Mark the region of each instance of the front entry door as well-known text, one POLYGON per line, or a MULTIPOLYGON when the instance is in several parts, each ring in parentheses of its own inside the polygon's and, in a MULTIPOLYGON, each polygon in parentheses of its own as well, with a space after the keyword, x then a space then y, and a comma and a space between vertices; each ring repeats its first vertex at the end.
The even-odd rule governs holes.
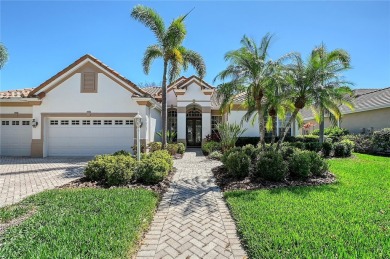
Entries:
POLYGON ((202 120, 193 118, 194 119, 187 119, 186 127, 187 145, 188 146, 196 146, 200 147, 201 146, 202 138, 202 120))

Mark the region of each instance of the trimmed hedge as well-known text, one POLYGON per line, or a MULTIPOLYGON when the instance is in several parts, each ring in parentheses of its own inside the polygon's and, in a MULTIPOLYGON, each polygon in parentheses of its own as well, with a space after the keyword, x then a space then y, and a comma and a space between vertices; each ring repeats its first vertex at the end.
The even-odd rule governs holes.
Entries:
POLYGON ((149 184, 153 184, 157 183, 161 181, 167 176, 169 171, 170 171, 170 167, 169 165, 164 159, 150 156, 149 158, 141 160, 137 165, 135 172, 135 176, 137 181, 142 183, 149 184))
POLYGON ((230 152, 225 161, 225 165, 230 176, 238 178, 244 178, 248 176, 249 174, 249 170, 251 162, 251 158, 242 151, 232 151, 234 152, 230 152))
POLYGON ((207 141, 209 142, 205 142, 202 146, 202 150, 205 155, 207 155, 213 152, 214 151, 219 151, 221 150, 221 146, 220 142, 212 141, 207 141))
POLYGON ((274 151, 269 151, 265 152, 261 152, 259 156, 252 175, 256 178, 262 178, 266 180, 273 181, 283 181, 288 173, 288 165, 286 161, 284 161, 282 154, 278 152, 274 151))
POLYGON ((101 181, 110 186, 115 185, 122 185, 130 182, 133 178, 135 168, 136 164, 136 160, 132 157, 127 155, 99 155, 92 160, 88 162, 87 166, 84 171, 85 176, 89 179, 93 181, 101 181))

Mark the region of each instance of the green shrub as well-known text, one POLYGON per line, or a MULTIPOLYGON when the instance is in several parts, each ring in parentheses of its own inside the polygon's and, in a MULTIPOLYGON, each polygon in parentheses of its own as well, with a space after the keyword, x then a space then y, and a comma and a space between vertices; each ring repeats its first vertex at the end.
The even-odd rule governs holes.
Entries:
POLYGON ((205 142, 202 146, 202 150, 206 155, 212 153, 214 151, 215 151, 221 150, 221 144, 219 142, 213 141, 207 141, 209 142, 205 142))
POLYGON ((256 159, 257 153, 257 148, 254 146, 250 144, 248 144, 242 147, 242 151, 252 159, 250 160, 252 160, 256 159))
POLYGON ((296 136, 295 138, 295 142, 302 142, 306 143, 311 142, 318 142, 319 140, 319 136, 315 135, 299 135, 301 136, 296 136))
POLYGON ((334 156, 337 157, 347 157, 351 156, 351 155, 354 145, 353 141, 346 139, 342 140, 342 141, 334 143, 334 156))
POLYGON ((308 143, 304 143, 304 149, 306 150, 318 152, 321 151, 322 147, 322 144, 318 142, 306 142, 308 143))
POLYGON ((182 154, 184 154, 186 149, 185 145, 183 144, 185 143, 177 143, 178 148, 177 153, 182 154))
MULTIPOLYGON (((347 129, 336 127, 332 127, 328 128, 325 128, 324 131, 324 135, 332 139, 334 140, 332 141, 338 141, 342 138, 341 137, 349 134, 349 132, 347 129)), ((319 135, 319 129, 317 129, 312 132, 313 135, 319 135)))
POLYGON ((373 141, 371 136, 359 134, 357 135, 349 135, 343 136, 342 140, 346 139, 350 140, 354 142, 354 151, 360 153, 364 153, 371 154, 375 153, 375 150, 373 141))
POLYGON ((220 151, 215 151, 211 152, 208 156, 208 158, 215 160, 221 160, 221 159, 223 155, 220 151))
POLYGON ((283 158, 285 160, 290 160, 292 155, 296 152, 300 151, 299 150, 299 149, 293 146, 286 144, 288 143, 283 143, 283 144, 280 150, 283 158))
POLYGON ((327 161, 322 158, 315 152, 310 152, 310 171, 312 175, 319 176, 323 176, 328 170, 328 165, 327 161))
POLYGON ((283 158, 282 153, 275 151, 268 151, 264 152, 261 152, 259 155, 253 171, 253 176, 256 178, 262 178, 266 180, 273 181, 283 181, 288 173, 288 169, 287 162, 283 158))
POLYGON ((322 153, 324 157, 329 157, 331 153, 332 149, 332 143, 326 141, 322 143, 322 153))
POLYGON ((221 160, 223 164, 226 164, 227 157, 231 154, 230 153, 237 151, 241 151, 243 149, 240 147, 236 147, 232 148, 228 150, 227 150, 224 152, 222 157, 221 160))
POLYGON ((155 157, 150 156, 149 158, 141 160, 137 165, 136 167, 135 174, 137 181, 142 183, 149 184, 155 184, 161 181, 167 176, 170 169, 168 163, 163 159, 155 157))
POLYGON ((249 169, 251 162, 251 158, 242 151, 233 151, 235 152, 230 152, 226 160, 225 166, 227 169, 229 175, 233 177, 239 178, 243 178, 249 175, 249 169))
POLYGON ((95 181, 101 181, 105 183, 110 186, 116 185, 120 185, 125 184, 129 182, 133 179, 134 172, 134 168, 136 163, 135 159, 130 156, 126 155, 102 155, 100 156, 96 156, 93 160, 89 161, 87 166, 84 171, 85 176, 89 179, 95 181))
POLYGON ((291 145, 299 149, 303 149, 302 150, 305 148, 305 144, 303 142, 299 141, 295 142, 292 142, 291 145))
POLYGON ((172 157, 167 150, 159 150, 154 152, 149 155, 149 158, 154 159, 152 158, 157 158, 162 159, 168 164, 169 168, 169 170, 172 170, 173 166, 173 161, 172 157))
POLYGON ((304 179, 310 177, 311 173, 311 151, 307 151, 306 150, 302 151, 296 152, 291 156, 291 158, 289 161, 289 171, 291 176, 295 178, 304 179))
POLYGON ((111 155, 115 156, 122 155, 131 156, 132 154, 131 153, 124 150, 120 150, 115 152, 111 155))
POLYGON ((333 146, 334 152, 334 156, 337 157, 344 157, 347 155, 345 155, 347 151, 346 150, 347 148, 343 143, 337 142, 336 143, 335 142, 333 146))
POLYGON ((175 155, 177 153, 178 149, 178 145, 174 143, 168 143, 166 147, 166 149, 169 153, 171 155, 175 155))
POLYGON ((386 128, 379 131, 375 131, 373 134, 372 139, 375 149, 379 152, 390 152, 390 128, 386 128))
POLYGON ((154 152, 162 149, 162 143, 160 142, 150 142, 149 144, 148 142, 148 147, 150 152, 154 152))

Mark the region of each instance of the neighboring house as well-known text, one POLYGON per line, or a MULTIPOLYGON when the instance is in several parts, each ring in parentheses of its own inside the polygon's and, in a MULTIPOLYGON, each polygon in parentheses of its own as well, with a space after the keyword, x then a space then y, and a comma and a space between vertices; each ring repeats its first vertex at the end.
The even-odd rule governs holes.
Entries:
MULTIPOLYGON (((130 151, 135 142, 135 135, 134 116, 138 113, 143 117, 143 123, 141 130, 141 143, 145 145, 150 142, 160 140, 155 133, 161 131, 161 87, 140 88, 95 58, 90 55, 85 55, 37 87, 28 89, 0 92, 0 155, 7 156, 30 156, 35 157, 58 156, 89 156, 123 150, 130 151)), ((245 111, 242 107, 243 97, 238 95, 231 113, 222 115, 219 110, 219 105, 214 87, 195 76, 180 78, 168 86, 167 90, 168 112, 168 128, 177 132, 177 140, 191 146, 200 146, 207 136, 215 129, 217 124, 223 121, 240 123, 245 111)), ((243 127, 248 129, 243 136, 258 136, 258 125, 244 122, 243 127)), ((292 133, 298 132, 298 128, 294 127, 292 133)))
MULTIPOLYGON (((340 109, 342 113, 342 117, 339 123, 339 127, 348 129, 350 132, 355 134, 360 133, 368 133, 385 128, 390 128, 390 87, 386 88, 380 89, 358 89, 354 90, 354 95, 353 102, 355 106, 354 111, 343 105, 340 109)), ((304 119, 304 123, 311 123, 315 125, 305 132, 302 133, 308 133, 314 129, 318 129, 318 123, 314 120, 314 116, 310 110, 306 109, 302 112, 304 119)), ((325 119, 325 127, 331 126, 328 119, 325 119)))

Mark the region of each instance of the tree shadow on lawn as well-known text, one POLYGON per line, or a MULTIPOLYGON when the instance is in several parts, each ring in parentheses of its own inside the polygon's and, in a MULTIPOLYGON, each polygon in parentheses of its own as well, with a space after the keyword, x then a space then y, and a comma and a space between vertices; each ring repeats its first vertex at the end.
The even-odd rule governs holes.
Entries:
POLYGON ((234 190, 224 193, 225 198, 239 198, 243 197, 247 200, 255 200, 259 198, 257 192, 264 191, 272 195, 280 195, 286 193, 293 194, 297 196, 305 197, 309 195, 314 192, 323 193, 336 193, 339 191, 339 187, 340 183, 336 181, 335 183, 322 185, 312 186, 304 186, 284 187, 280 187, 268 189, 246 190, 234 190))

